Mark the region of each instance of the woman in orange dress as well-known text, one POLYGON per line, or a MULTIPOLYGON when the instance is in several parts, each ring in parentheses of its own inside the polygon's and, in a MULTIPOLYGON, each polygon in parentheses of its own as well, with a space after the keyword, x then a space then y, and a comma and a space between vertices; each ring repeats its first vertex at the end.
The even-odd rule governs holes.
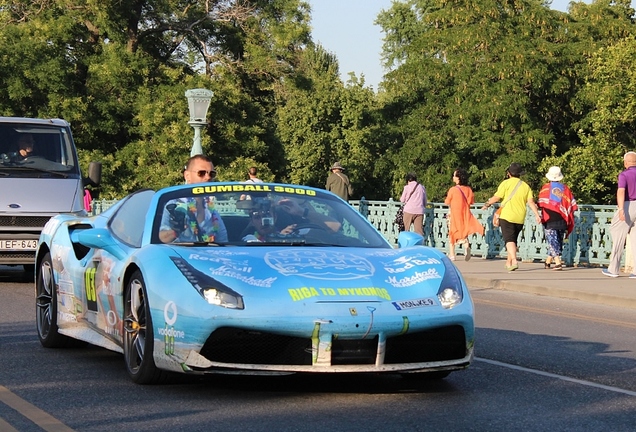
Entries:
POLYGON ((474 216, 471 212, 470 207, 474 202, 474 195, 470 186, 468 186, 468 173, 462 169, 456 169, 453 174, 453 179, 455 186, 450 188, 445 199, 445 204, 449 206, 449 211, 448 215, 449 221, 449 259, 455 261, 455 248, 456 244, 463 244, 465 259, 467 262, 471 257, 470 244, 468 240, 469 235, 477 233, 483 235, 484 233, 484 227, 474 216))

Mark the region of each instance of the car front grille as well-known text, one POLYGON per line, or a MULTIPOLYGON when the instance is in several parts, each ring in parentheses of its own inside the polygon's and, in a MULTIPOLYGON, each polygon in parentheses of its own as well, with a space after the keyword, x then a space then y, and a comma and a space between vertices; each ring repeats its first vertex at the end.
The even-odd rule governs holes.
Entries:
POLYGON ((50 217, 36 216, 26 216, 18 215, 16 216, 0 216, 0 227, 13 228, 19 227, 24 228, 43 228, 50 219, 50 217))
MULTIPOLYGON (((222 327, 213 332, 204 345, 200 354, 211 361, 225 363, 275 365, 312 365, 312 346, 311 339, 280 335, 268 332, 254 331, 229 327, 222 327)), ((465 335, 462 326, 450 326, 387 338, 384 364, 420 363, 463 359, 467 354, 465 335)), ((331 365, 374 365, 377 355, 379 338, 376 336, 368 339, 333 339, 331 347, 331 365)))
POLYGON ((466 356, 466 344, 465 333, 462 326, 450 326, 419 332, 406 334, 390 338, 388 338, 386 346, 385 364, 393 364, 442 361, 460 359, 466 356))
POLYGON ((310 339, 278 335, 272 333, 253 331, 228 327, 222 327, 213 332, 206 342, 200 354, 212 361, 231 363, 272 365, 276 364, 291 365, 312 365, 312 345, 310 339))

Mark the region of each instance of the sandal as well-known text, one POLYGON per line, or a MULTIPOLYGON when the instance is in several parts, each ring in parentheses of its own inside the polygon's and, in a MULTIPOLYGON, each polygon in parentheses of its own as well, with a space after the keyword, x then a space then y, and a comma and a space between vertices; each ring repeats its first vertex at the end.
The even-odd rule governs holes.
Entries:
POLYGON ((544 264, 544 268, 546 269, 550 269, 551 267, 551 263, 549 263, 545 262, 544 264))
POLYGON ((455 261, 456 257, 455 259, 455 255, 447 255, 448 259, 451 261, 455 261))
POLYGON ((563 267, 563 265, 562 264, 558 264, 552 269, 554 270, 561 271, 563 267))
POLYGON ((507 271, 511 272, 516 270, 518 269, 518 265, 513 265, 511 266, 506 266, 507 271))

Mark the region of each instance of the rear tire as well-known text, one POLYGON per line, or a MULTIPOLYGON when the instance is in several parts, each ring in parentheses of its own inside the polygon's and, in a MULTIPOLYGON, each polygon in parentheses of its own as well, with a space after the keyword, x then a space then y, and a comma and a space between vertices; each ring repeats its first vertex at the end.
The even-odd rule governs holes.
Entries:
POLYGON ((36 323, 38 335, 41 345, 48 348, 67 347, 73 344, 74 340, 59 333, 57 322, 57 295, 50 253, 46 253, 42 260, 37 272, 36 283, 36 323))
POLYGON ((154 346, 153 331, 145 284, 141 273, 138 269, 132 275, 127 284, 125 293, 124 316, 124 339, 123 343, 124 355, 127 371, 132 381, 138 384, 155 384, 165 381, 168 376, 168 372, 158 369, 154 362, 153 354, 154 346))

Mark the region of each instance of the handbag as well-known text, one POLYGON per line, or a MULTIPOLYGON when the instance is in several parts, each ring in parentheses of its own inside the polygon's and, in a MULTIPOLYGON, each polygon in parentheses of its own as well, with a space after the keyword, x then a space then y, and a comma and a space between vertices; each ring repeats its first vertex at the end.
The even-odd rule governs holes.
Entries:
POLYGON ((494 227, 499 227, 500 225, 500 218, 501 212, 504 206, 511 200, 522 181, 523 180, 519 180, 519 181, 515 187, 506 201, 494 212, 493 216, 492 223, 494 227))
MULTIPOLYGON (((404 217, 403 212, 404 204, 402 204, 399 208, 397 212, 396 216, 394 220, 394 224, 398 226, 399 231, 405 231, 406 229, 404 223, 404 217)), ((408 203, 408 201, 414 192, 415 190, 419 185, 419 183, 418 182, 411 192, 406 200, 408 203)))
POLYGON ((394 224, 398 226, 399 231, 403 231, 405 230, 404 221, 403 209, 404 205, 400 206, 397 212, 396 216, 394 220, 394 224))
POLYGON ((493 216, 492 223, 494 227, 499 227, 500 225, 500 216, 503 206, 501 206, 494 212, 493 216))

